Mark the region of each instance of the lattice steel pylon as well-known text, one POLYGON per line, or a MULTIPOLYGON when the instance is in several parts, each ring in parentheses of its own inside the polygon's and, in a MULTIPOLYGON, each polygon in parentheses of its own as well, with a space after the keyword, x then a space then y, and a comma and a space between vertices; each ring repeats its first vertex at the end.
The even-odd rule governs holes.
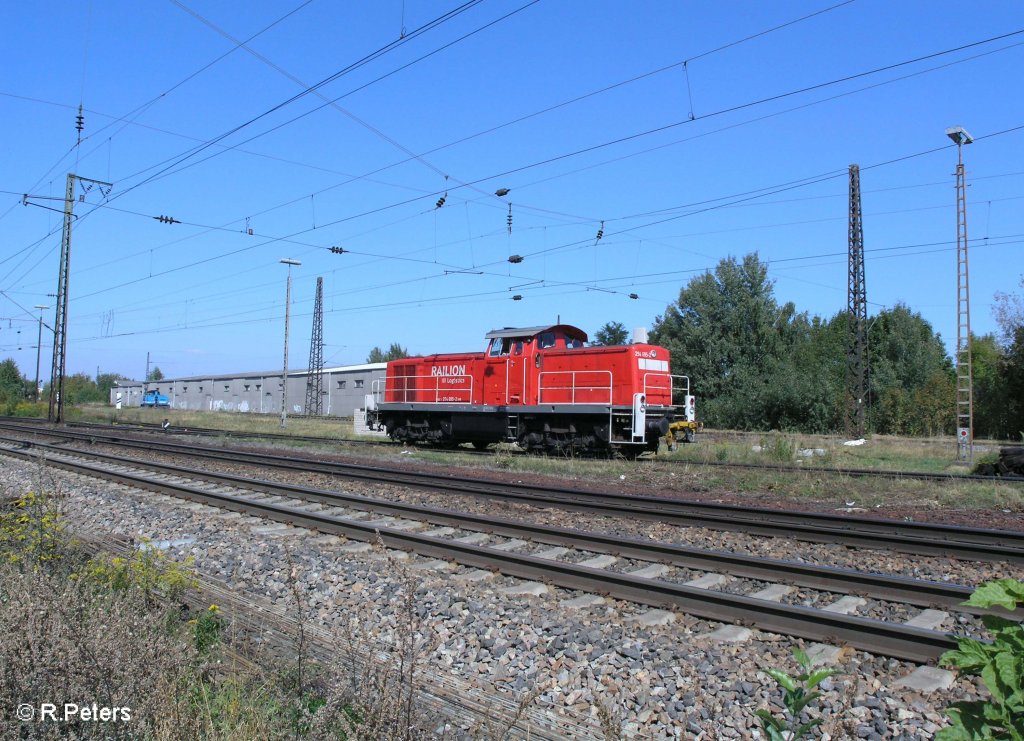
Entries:
POLYGON ((868 389, 867 317, 866 285, 865 276, 863 230, 860 191, 859 166, 853 163, 849 168, 849 227, 848 250, 848 301, 847 312, 848 330, 846 403, 845 426, 847 435, 858 438, 863 437, 866 429, 866 412, 868 389))
POLYGON ((309 369, 305 407, 305 413, 309 416, 323 416, 323 377, 324 373, 323 348, 323 278, 318 276, 317 281, 310 350, 309 369))
MULTIPOLYGON (((55 307, 54 339, 48 414, 48 420, 55 423, 64 422, 64 379, 66 363, 67 333, 68 291, 70 271, 71 236, 75 188, 76 181, 82 183, 86 193, 94 186, 98 186, 104 197, 109 194, 112 184, 82 177, 69 172, 67 179, 59 270, 55 307)), ((27 201, 31 197, 26 195, 23 200, 27 201)))
POLYGON ((958 312, 956 354, 956 386, 957 462, 973 462, 973 383, 970 315, 965 173, 962 156, 962 146, 973 142, 973 138, 961 127, 952 127, 945 132, 958 146, 958 163, 956 171, 957 220, 957 306, 958 312))

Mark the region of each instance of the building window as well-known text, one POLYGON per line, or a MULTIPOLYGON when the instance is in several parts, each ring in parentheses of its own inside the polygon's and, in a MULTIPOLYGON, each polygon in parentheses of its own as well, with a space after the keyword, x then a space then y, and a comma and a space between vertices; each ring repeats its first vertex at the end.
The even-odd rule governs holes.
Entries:
POLYGON ((188 389, 188 387, 187 386, 183 386, 183 393, 187 393, 188 389))
POLYGON ((356 379, 354 383, 355 388, 359 388, 359 389, 363 388, 363 383, 364 383, 362 379, 356 379))
POLYGON ((341 389, 345 389, 346 387, 346 381, 344 380, 339 380, 338 383, 338 388, 341 389))
POLYGON ((244 389, 246 392, 250 391, 250 385, 248 384, 244 384, 244 389))
POLYGON ((225 384, 224 386, 224 390, 226 391, 230 391, 230 384, 225 384))
POLYGON ((202 393, 203 391, 203 386, 199 386, 199 392, 202 393))
POLYGON ((257 391, 261 390, 262 384, 256 384, 256 389, 257 391))

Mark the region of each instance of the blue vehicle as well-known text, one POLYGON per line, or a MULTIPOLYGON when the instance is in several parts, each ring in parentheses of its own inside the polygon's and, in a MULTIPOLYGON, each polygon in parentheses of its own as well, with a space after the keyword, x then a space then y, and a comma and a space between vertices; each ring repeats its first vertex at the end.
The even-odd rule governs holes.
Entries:
POLYGON ((143 407, 169 407, 169 400, 167 396, 160 394, 156 391, 147 391, 143 396, 140 406, 143 407))

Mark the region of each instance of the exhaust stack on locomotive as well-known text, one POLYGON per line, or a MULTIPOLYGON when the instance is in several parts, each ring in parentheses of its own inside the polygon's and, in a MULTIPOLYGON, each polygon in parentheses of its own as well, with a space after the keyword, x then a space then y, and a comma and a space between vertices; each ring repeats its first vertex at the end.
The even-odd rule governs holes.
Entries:
POLYGON ((468 442, 481 449, 494 442, 517 442, 523 449, 552 453, 596 453, 617 450, 629 455, 657 449, 662 437, 672 446, 679 440, 692 441, 698 427, 688 377, 671 375, 668 350, 645 342, 622 346, 586 347, 587 334, 576 326, 560 325, 495 330, 487 334, 488 346, 484 353, 464 353, 406 358, 389 362, 384 382, 376 382, 368 421, 399 441, 455 445, 468 442))

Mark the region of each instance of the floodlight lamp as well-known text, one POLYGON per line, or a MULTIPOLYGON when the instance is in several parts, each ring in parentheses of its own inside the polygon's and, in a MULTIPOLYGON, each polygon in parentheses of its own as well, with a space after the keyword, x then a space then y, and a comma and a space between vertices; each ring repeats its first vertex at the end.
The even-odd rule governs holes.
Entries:
POLYGON ((286 258, 279 261, 281 264, 298 266, 301 265, 301 261, 297 260, 291 259, 286 258))
POLYGON ((955 127, 947 128, 945 132, 950 139, 959 146, 962 145, 973 143, 974 139, 963 127, 955 127))

